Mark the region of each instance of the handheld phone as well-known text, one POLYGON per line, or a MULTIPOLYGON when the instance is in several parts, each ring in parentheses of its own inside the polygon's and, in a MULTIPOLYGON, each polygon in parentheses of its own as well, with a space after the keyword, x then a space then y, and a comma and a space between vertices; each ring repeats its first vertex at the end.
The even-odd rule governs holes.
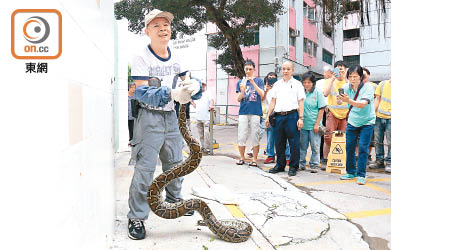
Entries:
POLYGON ((338 68, 334 68, 333 72, 336 76, 336 78, 339 78, 340 76, 339 69, 338 68))
POLYGON ((269 86, 273 86, 274 84, 277 80, 276 78, 269 78, 268 80, 268 84, 269 86))
POLYGON ((338 89, 339 95, 344 95, 344 89, 343 88, 340 88, 338 89))

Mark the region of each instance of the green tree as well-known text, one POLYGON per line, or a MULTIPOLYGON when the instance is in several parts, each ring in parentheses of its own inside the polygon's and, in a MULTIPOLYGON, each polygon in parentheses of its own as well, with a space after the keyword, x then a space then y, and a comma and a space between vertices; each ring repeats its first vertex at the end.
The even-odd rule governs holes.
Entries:
POLYGON ((209 22, 214 23, 219 29, 218 33, 210 37, 207 44, 223 52, 218 57, 217 61, 228 74, 242 78, 245 74, 243 67, 244 60, 240 46, 248 46, 254 44, 255 38, 255 31, 262 27, 274 26, 278 16, 286 12, 283 6, 283 0, 196 0, 192 1, 182 0, 123 0, 115 4, 115 14, 117 19, 127 18, 129 22, 129 30, 136 33, 141 32, 144 27, 144 16, 155 8, 173 13, 175 17, 172 25, 173 33, 172 38, 176 38, 177 33, 181 33, 191 35, 199 31, 209 22))

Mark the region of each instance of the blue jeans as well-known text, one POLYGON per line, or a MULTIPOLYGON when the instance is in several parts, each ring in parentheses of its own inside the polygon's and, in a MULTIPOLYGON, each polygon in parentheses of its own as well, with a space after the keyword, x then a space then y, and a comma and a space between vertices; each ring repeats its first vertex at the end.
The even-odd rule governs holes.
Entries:
MULTIPOLYGON (((272 126, 268 128, 266 128, 267 138, 267 145, 266 152, 268 157, 276 158, 275 157, 275 150, 274 146, 275 142, 275 139, 272 126)), ((286 142, 286 146, 285 155, 286 159, 290 159, 290 153, 289 144, 290 143, 286 142)))
POLYGON ((260 120, 260 130, 258 136, 258 140, 260 143, 261 138, 262 139, 265 127, 265 120, 261 115, 260 120))
POLYGON ((299 167, 304 168, 306 164, 306 157, 308 146, 311 145, 311 147, 312 155, 310 159, 309 164, 311 168, 316 168, 319 166, 320 156, 320 141, 321 137, 318 133, 314 133, 314 130, 307 130, 301 129, 300 134, 300 160, 299 167))
POLYGON ((366 125, 359 127, 355 127, 348 123, 346 131, 346 168, 347 174, 355 175, 361 177, 365 177, 366 173, 366 166, 368 159, 368 151, 370 142, 374 127, 374 125, 366 125), (355 168, 356 164, 355 153, 357 142, 359 146, 358 156, 357 169, 355 168), (359 134, 359 142, 357 140, 359 134))
POLYGON ((391 119, 384 119, 377 117, 376 119, 376 123, 374 129, 374 137, 376 154, 376 158, 377 162, 378 162, 390 164, 391 160, 391 119), (386 136, 388 147, 388 152, 386 158, 385 156, 384 147, 383 142, 384 144, 384 135, 386 132, 386 136))
POLYGON ((277 152, 276 167, 280 169, 284 169, 286 165, 286 153, 285 155, 286 147, 286 140, 288 140, 291 151, 290 162, 290 166, 298 170, 299 164, 299 140, 300 134, 297 128, 297 122, 299 118, 298 116, 298 112, 294 112, 284 116, 282 115, 277 115, 275 125, 273 132, 274 132, 276 152, 277 152))

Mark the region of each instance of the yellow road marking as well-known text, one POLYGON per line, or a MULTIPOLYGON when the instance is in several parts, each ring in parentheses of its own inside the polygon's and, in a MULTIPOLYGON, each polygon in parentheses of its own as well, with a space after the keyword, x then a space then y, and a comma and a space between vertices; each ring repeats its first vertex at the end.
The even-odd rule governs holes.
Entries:
POLYGON ((239 218, 244 218, 245 216, 239 208, 235 205, 225 205, 226 207, 231 213, 234 217, 239 218))
POLYGON ((366 183, 366 185, 364 185, 375 190, 380 191, 390 196, 391 194, 392 193, 388 190, 372 184, 370 183, 366 183))
POLYGON ((349 219, 362 218, 373 216, 386 215, 390 215, 391 213, 391 208, 388 208, 384 209, 372 210, 355 212, 345 213, 344 216, 345 216, 349 219))
MULTIPOLYGON (((334 184, 349 183, 356 182, 357 179, 354 179, 350 180, 346 180, 330 181, 316 182, 298 183, 293 184, 296 186, 313 186, 317 185, 334 184)), ((389 178, 377 178, 375 179, 366 179, 366 182, 376 182, 391 181, 391 179, 389 178)))
POLYGON ((185 157, 188 157, 189 155, 184 149, 182 152, 185 157))

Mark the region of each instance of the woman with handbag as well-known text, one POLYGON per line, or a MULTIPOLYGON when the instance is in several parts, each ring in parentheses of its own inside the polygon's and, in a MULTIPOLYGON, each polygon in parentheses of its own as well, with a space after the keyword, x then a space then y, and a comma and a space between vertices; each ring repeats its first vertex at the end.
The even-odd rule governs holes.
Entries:
POLYGON ((316 88, 316 81, 315 76, 310 72, 308 72, 303 75, 301 80, 305 90, 306 97, 304 103, 304 124, 300 131, 300 160, 299 167, 303 170, 305 169, 306 161, 306 156, 308 147, 310 144, 312 153, 309 163, 311 173, 316 173, 320 162, 320 141, 321 137, 319 134, 319 125, 323 116, 324 108, 326 107, 326 103, 322 91, 316 88))
POLYGON ((359 65, 354 66, 351 66, 347 72, 347 77, 350 82, 343 87, 344 93, 338 95, 338 102, 346 102, 349 106, 349 111, 347 116, 346 141, 346 168, 347 174, 342 176, 341 179, 345 180, 357 178, 357 184, 365 185, 366 166, 368 158, 369 148, 371 138, 376 118, 373 104, 374 98, 374 92, 373 87, 368 84, 364 84, 363 79, 363 68, 359 65), (356 144, 359 144, 357 164, 355 157, 356 144))

